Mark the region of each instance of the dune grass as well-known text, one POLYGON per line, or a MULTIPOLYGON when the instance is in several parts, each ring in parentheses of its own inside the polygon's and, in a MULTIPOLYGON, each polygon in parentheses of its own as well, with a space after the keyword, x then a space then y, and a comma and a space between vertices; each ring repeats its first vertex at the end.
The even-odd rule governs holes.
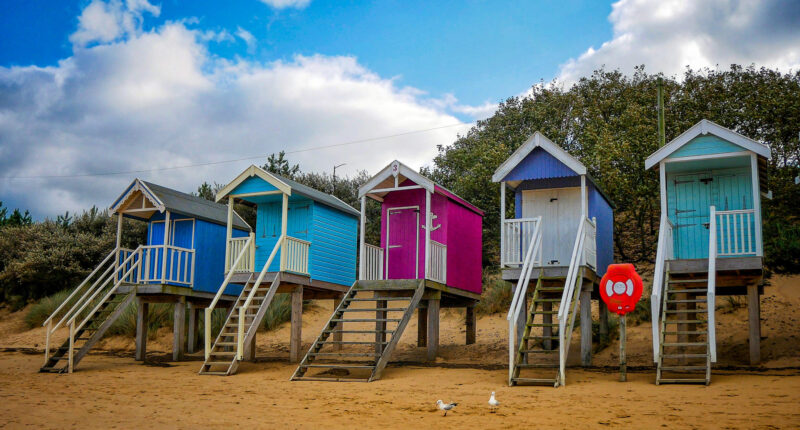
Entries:
POLYGON ((41 326, 44 322, 67 298, 72 291, 73 290, 63 290, 40 300, 31 306, 25 315, 24 320, 29 329, 41 326))
POLYGON ((480 300, 476 306, 476 315, 489 315, 507 312, 511 303, 512 297, 512 287, 510 283, 503 280, 499 272, 493 272, 488 270, 484 270, 483 275, 483 290, 480 300))

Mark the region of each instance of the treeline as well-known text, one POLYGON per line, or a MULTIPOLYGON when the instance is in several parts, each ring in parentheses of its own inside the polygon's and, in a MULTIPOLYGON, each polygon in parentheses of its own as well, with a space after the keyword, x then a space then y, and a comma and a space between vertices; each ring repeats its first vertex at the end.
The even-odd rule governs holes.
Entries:
MULTIPOLYGON (((506 99, 492 117, 478 122, 466 135, 459 136, 452 145, 440 147, 431 167, 423 172, 485 211, 483 261, 485 267, 497 267, 499 255, 499 186, 490 181, 493 171, 537 129, 581 160, 615 203, 615 249, 618 261, 653 261, 660 213, 657 173, 644 170, 644 159, 658 148, 656 91, 658 75, 648 73, 641 66, 629 77, 618 71, 599 70, 566 89, 556 82, 535 84, 528 95, 506 99)), ((782 73, 773 70, 733 66, 726 71, 687 70, 681 78, 664 77, 667 142, 704 118, 771 145, 772 151, 767 183, 773 197, 763 202, 766 267, 775 272, 800 273, 800 187, 794 184, 800 157, 800 73, 782 73)), ((16 210, 9 214, 0 204, 0 299, 18 308, 28 302, 77 285, 114 246, 117 221, 106 212, 93 208, 77 216, 63 215, 54 220, 32 223, 30 214, 16 210)), ((359 210, 357 191, 371 176, 364 170, 352 177, 333 177, 328 173, 303 172, 300 165, 290 163, 282 152, 269 156, 263 168, 333 195, 359 210)), ((123 232, 123 245, 132 247, 145 242, 146 224, 126 220, 123 232)), ((368 200, 367 240, 374 244, 379 240, 379 205, 368 200)), ((212 201, 221 184, 202 182, 195 194, 212 201)), ((245 205, 236 209, 250 225, 255 225, 255 211, 245 205)), ((507 217, 513 214, 513 199, 509 196, 507 217)))

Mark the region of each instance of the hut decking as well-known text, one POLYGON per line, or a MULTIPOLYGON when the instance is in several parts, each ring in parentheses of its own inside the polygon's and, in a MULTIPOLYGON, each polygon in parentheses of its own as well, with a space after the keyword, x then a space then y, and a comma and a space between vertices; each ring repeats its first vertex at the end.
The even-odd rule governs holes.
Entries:
MULTIPOLYGON (((503 279, 516 283, 509 317, 509 385, 529 384, 558 386, 565 384, 565 367, 575 319, 580 305, 582 363, 586 366, 591 364, 592 329, 591 300, 599 298, 596 286, 613 260, 613 205, 587 174, 586 167, 564 150, 537 131, 495 171, 492 180, 500 183, 501 221, 501 263, 503 279), (509 186, 515 193, 515 219, 506 219, 506 190, 509 186), (528 285, 533 281, 536 285, 531 293, 528 285)), ((604 306, 600 306, 601 328, 608 321, 604 306)))
MULTIPOLYGON (((136 329, 136 360, 144 360, 146 351, 148 309, 150 303, 175 303, 173 359, 177 361, 183 358, 186 332, 185 323, 185 307, 189 306, 188 350, 193 353, 196 342, 197 310, 211 302, 223 275, 223 260, 220 252, 225 242, 226 211, 224 206, 161 186, 136 179, 131 183, 110 208, 110 213, 118 215, 117 241, 115 247, 44 323, 46 330, 45 365, 41 368, 42 372, 70 372, 134 300, 138 302, 136 329), (148 222, 147 243, 132 250, 120 246, 123 217, 148 222), (69 332, 68 340, 51 354, 49 337, 61 327, 67 327, 69 332)), ((236 237, 247 236, 251 228, 237 215, 232 218, 231 235, 236 237)), ((239 291, 232 287, 219 296, 219 300, 229 308, 239 291)))
POLYGON ((761 229, 761 195, 765 193, 765 169, 770 156, 769 147, 707 120, 703 120, 651 155, 646 161, 646 169, 657 168, 660 174, 661 215, 657 256, 651 300, 652 310, 654 360, 657 364, 656 383, 710 383, 710 369, 716 358, 715 296, 720 295, 748 295, 750 360, 753 365, 760 361, 760 321, 759 296, 763 291, 761 286, 763 249, 761 229))
POLYGON ((230 284, 243 284, 232 312, 228 312, 224 326, 213 340, 210 325, 205 328, 205 361, 199 373, 211 375, 229 375, 235 373, 241 360, 254 360, 256 333, 270 304, 277 293, 291 293, 291 317, 290 360, 295 363, 301 359, 302 300, 330 299, 340 301, 355 280, 357 243, 358 211, 336 198, 286 178, 265 171, 252 165, 218 193, 217 201, 228 200, 228 232, 224 258, 226 275, 205 312, 209 317, 230 284), (257 208, 256 231, 248 237, 233 237, 231 233, 235 200, 257 208))
POLYGON ((370 381, 380 378, 405 328, 416 310, 418 315, 418 346, 427 348, 427 360, 435 360, 439 343, 439 314, 441 308, 466 308, 466 344, 474 343, 476 331, 474 307, 481 294, 481 229, 483 212, 454 194, 395 160, 358 190, 361 201, 361 224, 359 280, 353 284, 296 370, 292 380, 370 381), (367 197, 381 203, 381 238, 379 246, 366 243, 365 233, 367 197))

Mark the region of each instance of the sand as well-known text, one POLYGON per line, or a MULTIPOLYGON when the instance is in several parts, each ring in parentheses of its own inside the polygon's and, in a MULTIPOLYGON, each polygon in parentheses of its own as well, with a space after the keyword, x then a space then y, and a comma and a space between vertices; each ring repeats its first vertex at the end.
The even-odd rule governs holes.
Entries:
MULTIPOLYGON (((800 323, 800 277, 773 277, 762 298, 762 365, 748 365, 747 307, 721 299, 717 308, 719 362, 714 367, 711 386, 654 386, 650 324, 628 326, 629 383, 617 382, 618 343, 595 353, 592 369, 569 368, 566 387, 507 387, 507 325, 504 315, 479 317, 477 344, 465 346, 463 311, 445 311, 442 316, 440 355, 434 363, 425 363, 425 348, 416 347, 416 320, 409 325, 382 380, 371 383, 288 382, 296 366, 288 364, 289 324, 257 337, 258 362, 241 364, 238 374, 230 377, 198 376, 201 354, 188 357, 190 361, 170 363, 172 332, 163 328, 149 344, 148 364, 133 362, 133 339, 118 336, 105 339, 80 363, 73 375, 38 374, 44 333, 41 328, 28 330, 22 321, 23 312, 0 311, 0 386, 0 427, 16 428, 21 426, 101 428, 122 427, 183 428, 237 426, 273 428, 406 428, 412 425, 451 427, 519 428, 537 425, 558 428, 614 426, 700 428, 800 428, 800 323), (435 408, 436 399, 460 402, 455 411, 444 418, 435 408), (496 391, 502 407, 493 414, 487 403, 490 391, 496 391)), ((304 312, 303 341, 307 349, 331 314, 332 302, 316 302, 304 312)), ((575 331, 570 362, 577 365, 580 335, 575 331)))

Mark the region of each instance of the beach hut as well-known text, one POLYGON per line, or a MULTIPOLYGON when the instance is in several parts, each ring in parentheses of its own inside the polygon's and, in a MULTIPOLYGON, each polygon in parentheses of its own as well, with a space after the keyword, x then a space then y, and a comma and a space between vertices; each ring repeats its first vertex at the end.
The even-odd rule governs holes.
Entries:
MULTIPOLYGON (((501 225, 501 263, 503 279, 517 284, 509 313, 509 384, 563 385, 571 335, 579 303, 581 318, 581 356, 583 365, 591 365, 591 302, 593 294, 597 297, 595 287, 613 260, 613 205, 591 177, 582 163, 537 131, 499 166, 491 180, 500 183, 501 225), (506 219, 506 188, 514 191, 515 211, 514 218, 506 219), (529 308, 527 296, 532 296, 529 308), (529 288, 531 280, 536 286, 529 288)), ((601 325, 606 322, 605 308, 601 306, 601 325)))
POLYGON ((319 337, 311 347, 293 376, 294 380, 352 380, 371 381, 379 378, 414 311, 418 311, 418 347, 427 346, 427 360, 435 359, 439 342, 439 314, 441 308, 466 308, 466 344, 474 343, 476 330, 474 307, 481 294, 482 211, 468 202, 398 161, 393 161, 358 189, 361 200, 361 222, 359 278, 336 309, 319 337), (381 203, 380 244, 367 244, 365 235, 367 198, 381 203), (342 352, 342 345, 348 345, 348 351, 342 352), (348 340, 341 340, 346 333, 348 340))
POLYGON ((300 358, 303 300, 341 299, 356 279, 357 236, 359 212, 335 197, 255 166, 250 166, 216 194, 217 201, 228 201, 228 239, 224 247, 225 279, 216 288, 217 295, 205 310, 207 319, 218 304, 218 300, 231 283, 244 286, 222 329, 212 341, 211 325, 206 325, 205 337, 206 355, 200 374, 229 375, 235 372, 241 360, 255 358, 255 345, 256 333, 270 304, 276 293, 291 293, 291 318, 290 361, 297 362, 300 358), (249 237, 233 237, 230 233, 233 229, 233 209, 235 202, 256 208, 256 224, 254 234, 249 237))
POLYGON ((761 286, 763 247, 761 229, 761 196, 766 194, 765 179, 767 162, 770 158, 770 147, 707 120, 703 120, 646 158, 645 168, 658 170, 660 177, 661 216, 651 303, 652 308, 654 361, 658 364, 656 383, 710 383, 710 365, 716 361, 715 299, 717 295, 748 295, 750 359, 753 364, 760 361, 760 321, 759 296, 763 291, 761 286))
MULTIPOLYGON (((173 358, 178 361, 183 357, 186 329, 184 323, 187 304, 189 305, 189 353, 194 351, 197 308, 209 304, 223 279, 224 258, 220 250, 224 248, 228 219, 232 222, 230 235, 237 238, 249 236, 250 228, 237 214, 228 214, 225 206, 136 178, 110 207, 110 213, 118 215, 116 246, 45 322, 46 332, 45 364, 40 370, 44 372, 70 372, 104 334, 130 303, 138 301, 136 337, 136 360, 144 360, 147 336, 147 317, 150 303, 175 303, 173 358), (146 242, 135 249, 127 249, 120 246, 123 217, 148 223, 146 242), (61 327, 67 327, 70 335, 63 345, 51 354, 50 337, 61 327)), ((231 288, 219 297, 229 307, 238 291, 231 288)))

